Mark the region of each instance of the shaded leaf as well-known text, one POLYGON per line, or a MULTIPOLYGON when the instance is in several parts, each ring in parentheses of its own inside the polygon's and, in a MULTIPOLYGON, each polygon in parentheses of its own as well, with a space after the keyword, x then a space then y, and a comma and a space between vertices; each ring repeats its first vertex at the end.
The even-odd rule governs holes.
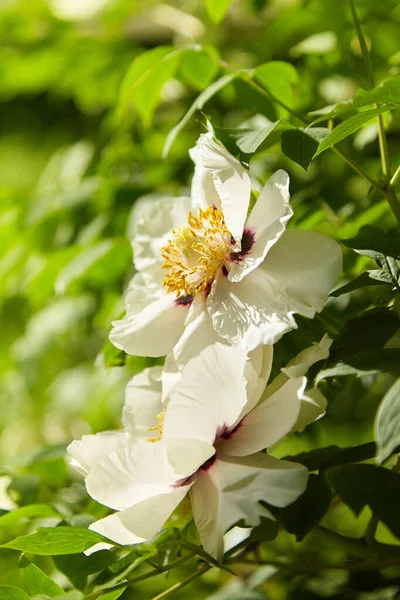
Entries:
POLYGON ((375 456, 376 446, 374 442, 370 442, 358 446, 341 448, 334 445, 323 448, 316 449, 308 452, 304 452, 297 455, 284 457, 285 459, 302 464, 310 471, 321 470, 325 470, 331 467, 368 460, 375 456))
POLYGON ((400 512, 398 508, 400 504, 400 475, 382 467, 367 464, 363 465, 348 465, 328 470, 327 477, 332 486, 344 502, 358 515, 366 505, 369 505, 374 515, 386 525, 396 536, 400 539, 400 512))
POLYGON ((295 502, 281 510, 281 519, 285 528, 288 532, 296 535, 296 540, 301 541, 323 517, 328 509, 332 498, 331 488, 327 483, 324 475, 317 475, 313 474, 309 476, 306 490, 295 502))
POLYGON ((308 167, 318 147, 319 143, 305 131, 298 129, 290 129, 282 133, 281 145, 283 153, 289 158, 307 170, 308 167))
POLYGON ((400 349, 394 348, 382 348, 377 350, 372 350, 362 351, 355 355, 347 357, 345 361, 342 361, 331 367, 323 370, 319 372, 315 380, 317 385, 323 378, 328 378, 356 374, 358 377, 366 375, 375 374, 382 372, 390 373, 396 376, 400 376, 400 349))
POLYGON ((378 115, 393 109, 393 107, 384 106, 382 107, 362 112, 350 117, 335 127, 332 131, 320 144, 314 155, 314 158, 326 150, 330 148, 358 130, 361 127, 373 118, 378 115))
POLYGON ((387 281, 386 275, 380 270, 371 270, 363 273, 357 277, 352 281, 346 284, 331 292, 330 296, 335 297, 339 297, 344 294, 349 293, 356 290, 361 288, 370 286, 391 285, 392 283, 391 281, 387 281))
POLYGON ((354 106, 358 107, 376 103, 388 103, 400 105, 400 76, 398 75, 380 83, 371 90, 358 89, 353 101, 354 106))
POLYGON ((377 454, 376 459, 379 464, 388 457, 396 448, 400 446, 400 378, 392 386, 385 395, 378 409, 375 424, 375 432, 377 447, 377 454))

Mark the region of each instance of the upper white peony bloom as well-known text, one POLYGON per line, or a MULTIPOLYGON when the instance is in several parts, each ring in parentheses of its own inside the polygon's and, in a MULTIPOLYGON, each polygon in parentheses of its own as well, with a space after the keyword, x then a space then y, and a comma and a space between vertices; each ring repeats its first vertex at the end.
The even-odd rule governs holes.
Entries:
POLYGON ((334 240, 316 232, 300 230, 285 230, 292 213, 289 201, 289 177, 284 171, 277 171, 263 188, 252 210, 248 213, 251 191, 250 174, 209 131, 201 136, 191 154, 195 164, 191 198, 162 198, 142 200, 134 212, 134 262, 138 272, 132 279, 126 298, 126 317, 115 322, 110 337, 115 346, 133 355, 161 356, 173 351, 178 365, 184 364, 206 346, 218 341, 249 351, 261 344, 273 344, 287 331, 297 326, 292 314, 297 313, 310 317, 322 309, 341 272, 341 249, 334 240))
MULTIPOLYGON (((258 501, 262 500, 274 506, 283 507, 295 501, 306 487, 308 473, 304 466, 275 458, 262 452, 298 426, 303 404, 309 402, 304 375, 291 374, 273 390, 263 394, 272 364, 272 347, 259 348, 248 357, 241 349, 219 344, 206 347, 196 358, 190 360, 171 383, 168 376, 169 394, 163 398, 162 383, 165 373, 160 367, 147 369, 132 379, 127 388, 123 417, 124 431, 90 435, 71 443, 68 449, 72 464, 85 475, 87 491, 97 501, 117 511, 91 525, 92 529, 120 544, 135 544, 151 539, 189 491, 194 519, 205 550, 217 558, 222 554, 224 533, 240 520, 251 526, 257 525, 261 515, 272 516, 258 501)), ((297 363, 298 370, 303 370, 315 360, 307 357, 297 363)), ((313 420, 326 410, 322 407, 309 418, 313 420)), ((303 416, 300 427, 306 424, 303 416)), ((313 350, 314 359, 318 352, 313 350)))

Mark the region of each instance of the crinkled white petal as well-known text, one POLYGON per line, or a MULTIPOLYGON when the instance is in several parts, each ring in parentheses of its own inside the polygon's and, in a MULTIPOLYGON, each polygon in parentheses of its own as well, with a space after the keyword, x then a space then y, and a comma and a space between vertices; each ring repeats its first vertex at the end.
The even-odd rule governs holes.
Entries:
POLYGON ((186 320, 184 330, 173 351, 176 362, 181 367, 200 353, 202 349, 217 342, 224 343, 224 340, 216 333, 211 319, 206 309, 206 301, 203 293, 195 297, 186 320))
POLYGON ((127 316, 121 320, 113 322, 113 328, 110 334, 110 340, 116 347, 132 355, 156 357, 164 355, 171 351, 182 334, 189 306, 180 304, 173 294, 165 294, 134 315, 127 316))
POLYGON ((221 558, 223 550, 223 535, 227 530, 238 522, 244 520, 247 525, 254 526, 259 523, 260 516, 272 517, 271 513, 258 502, 263 500, 275 506, 286 506, 298 498, 306 487, 308 472, 303 466, 279 460, 260 453, 249 457, 228 460, 220 458, 207 470, 199 472, 191 493, 193 515, 204 549, 216 558, 221 558))
POLYGON ((208 310, 213 322, 214 327, 218 334, 230 343, 243 349, 249 351, 261 344, 273 344, 286 332, 296 327, 295 321, 287 307, 285 297, 276 283, 263 269, 258 268, 251 272, 239 282, 231 282, 222 275, 217 278, 212 287, 207 302, 208 310))
POLYGON ((328 298, 330 290, 334 287, 339 277, 342 266, 342 253, 339 245, 332 239, 318 232, 299 230, 287 230, 270 250, 261 266, 257 271, 261 270, 266 272, 276 281, 286 298, 288 311, 301 314, 308 317, 313 317, 315 313, 322 310, 328 298))
POLYGON ((213 454, 212 449, 215 439, 227 429, 233 427, 246 403, 246 382, 244 371, 247 358, 246 354, 238 349, 220 344, 215 344, 202 350, 198 356, 187 363, 182 371, 182 378, 172 392, 165 414, 163 436, 166 443, 168 456, 171 464, 176 471, 188 475, 194 472, 206 460, 213 454), (194 447, 198 441, 198 447, 204 449, 198 452, 194 447), (190 440, 192 445, 189 450, 185 449, 190 440), (207 451, 211 453, 205 458, 207 451))
POLYGON ((104 458, 108 455, 119 449, 126 448, 130 441, 130 438, 127 432, 113 431, 108 431, 90 435, 85 435, 79 440, 75 440, 68 445, 67 452, 70 464, 79 472, 85 476, 104 458))
POLYGON ((300 377, 304 375, 312 365, 321 360, 328 358, 330 346, 334 342, 326 333, 319 343, 315 344, 299 353, 285 368, 282 368, 283 373, 290 377, 300 377))
POLYGON ((303 393, 301 400, 299 416, 291 431, 301 431, 309 424, 319 419, 325 414, 327 407, 327 399, 318 388, 313 388, 303 393))
POLYGON ((186 197, 173 198, 156 194, 152 194, 138 199, 134 204, 129 220, 128 229, 128 235, 132 240, 132 245, 134 252, 134 260, 135 266, 138 271, 163 262, 161 251, 171 237, 173 229, 181 227, 186 224, 188 214, 191 209, 191 199, 186 197))
POLYGON ((254 239, 247 255, 237 262, 231 262, 228 276, 230 281, 239 281, 249 272, 258 266, 263 260, 270 249, 276 242, 285 230, 288 221, 293 213, 290 203, 289 184, 289 176, 284 170, 277 170, 270 178, 262 190, 245 224, 244 233, 254 239))
POLYGON ((147 498, 122 511, 113 514, 91 524, 89 528, 103 535, 109 539, 121 545, 128 545, 140 543, 151 539, 162 527, 166 521, 187 493, 191 486, 187 485, 181 487, 171 488, 162 493, 147 498))
POLYGON ((122 510, 147 498, 161 494, 168 493, 170 486, 174 486, 181 478, 171 467, 167 459, 164 444, 162 440, 152 443, 141 440, 124 449, 111 453, 92 468, 86 479, 87 492, 97 501, 116 510, 122 510))
POLYGON ((255 453, 271 446, 277 442, 291 430, 296 422, 300 411, 301 400, 307 382, 305 378, 290 379, 274 394, 259 404, 243 418, 238 427, 232 434, 229 439, 218 441, 218 447, 226 454, 237 456, 244 456, 255 453))
MULTIPOLYGON (((220 199, 226 225, 234 238, 238 243, 241 239, 249 205, 251 191, 251 183, 249 173, 236 158, 231 155, 221 142, 215 139, 211 131, 200 136, 197 144, 196 162, 211 175, 217 193, 220 199)), ((202 196, 206 196, 207 191, 205 189, 202 196)), ((203 183, 209 181, 203 177, 203 183)))
POLYGON ((122 413, 122 422, 125 429, 129 431, 132 437, 136 439, 154 437, 154 432, 149 432, 149 428, 153 427, 157 425, 157 420, 156 415, 162 411, 162 391, 161 386, 162 366, 155 366, 145 369, 133 377, 126 386, 125 395, 125 402, 122 413))

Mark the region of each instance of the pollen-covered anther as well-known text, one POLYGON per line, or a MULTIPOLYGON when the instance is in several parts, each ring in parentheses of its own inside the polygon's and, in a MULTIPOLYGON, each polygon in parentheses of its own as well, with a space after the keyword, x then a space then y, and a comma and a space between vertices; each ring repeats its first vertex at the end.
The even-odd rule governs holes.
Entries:
POLYGON ((159 435, 154 437, 147 438, 147 441, 153 443, 162 440, 163 434, 163 430, 165 414, 165 410, 162 411, 162 412, 157 415, 156 415, 158 423, 156 426, 148 428, 148 432, 156 431, 160 434, 159 435))
POLYGON ((174 292, 177 296, 184 295, 195 295, 206 288, 214 279, 219 268, 222 267, 232 247, 232 236, 225 223, 224 216, 220 209, 213 207, 209 207, 205 210, 200 209, 197 216, 190 212, 187 219, 188 225, 172 232, 174 235, 161 252, 164 259, 163 268, 167 270, 163 283, 169 292, 174 292))

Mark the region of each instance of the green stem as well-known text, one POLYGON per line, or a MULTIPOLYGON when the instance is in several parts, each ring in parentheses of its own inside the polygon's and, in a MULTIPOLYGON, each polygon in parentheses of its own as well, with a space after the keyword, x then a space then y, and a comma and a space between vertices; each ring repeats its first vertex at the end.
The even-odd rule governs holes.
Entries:
POLYGON ((253 560, 243 559, 232 559, 229 564, 240 564, 257 567, 267 565, 276 567, 280 569, 300 573, 307 573, 319 570, 338 570, 361 571, 377 570, 400 565, 400 556, 387 559, 377 560, 369 560, 353 562, 333 563, 285 563, 281 561, 267 560, 261 562, 253 560))
MULTIPOLYGON (((279 105, 295 118, 299 120, 303 125, 307 126, 311 124, 307 119, 292 109, 276 96, 255 82, 252 76, 249 72, 240 70, 233 67, 228 63, 219 59, 214 59, 220 67, 231 72, 240 74, 241 79, 244 81, 261 95, 270 101, 272 101, 279 105)), ((346 156, 342 151, 335 147, 329 148, 344 160, 348 166, 349 166, 367 181, 375 188, 380 190, 383 188, 375 181, 359 166, 346 156)))
POLYGON ((389 184, 384 187, 384 192, 387 200, 392 210, 396 217, 400 224, 400 204, 395 191, 394 187, 389 184))
POLYGON ((389 183, 390 186, 393 187, 395 186, 400 176, 400 163, 396 170, 389 183))
POLYGON ((208 564, 205 564, 193 573, 184 579, 177 583, 172 586, 163 592, 152 598, 152 600, 161 600, 181 589, 191 582, 199 577, 212 568, 212 566, 208 564))
POLYGON ((179 566, 191 558, 195 556, 195 552, 190 552, 185 555, 175 560, 164 566, 157 566, 157 568, 153 570, 131 579, 128 579, 117 584, 112 586, 103 588, 85 596, 85 600, 93 600, 104 594, 123 588, 127 587, 136 583, 156 576, 169 571, 179 566))
MULTIPOLYGON (((375 84, 372 65, 370 55, 357 13, 354 0, 350 0, 350 5, 353 18, 355 25, 360 46, 365 65, 368 80, 370 88, 374 88, 375 84)), ((382 115, 377 115, 378 129, 378 136, 382 170, 384 178, 388 177, 390 172, 390 167, 387 140, 382 115)))

